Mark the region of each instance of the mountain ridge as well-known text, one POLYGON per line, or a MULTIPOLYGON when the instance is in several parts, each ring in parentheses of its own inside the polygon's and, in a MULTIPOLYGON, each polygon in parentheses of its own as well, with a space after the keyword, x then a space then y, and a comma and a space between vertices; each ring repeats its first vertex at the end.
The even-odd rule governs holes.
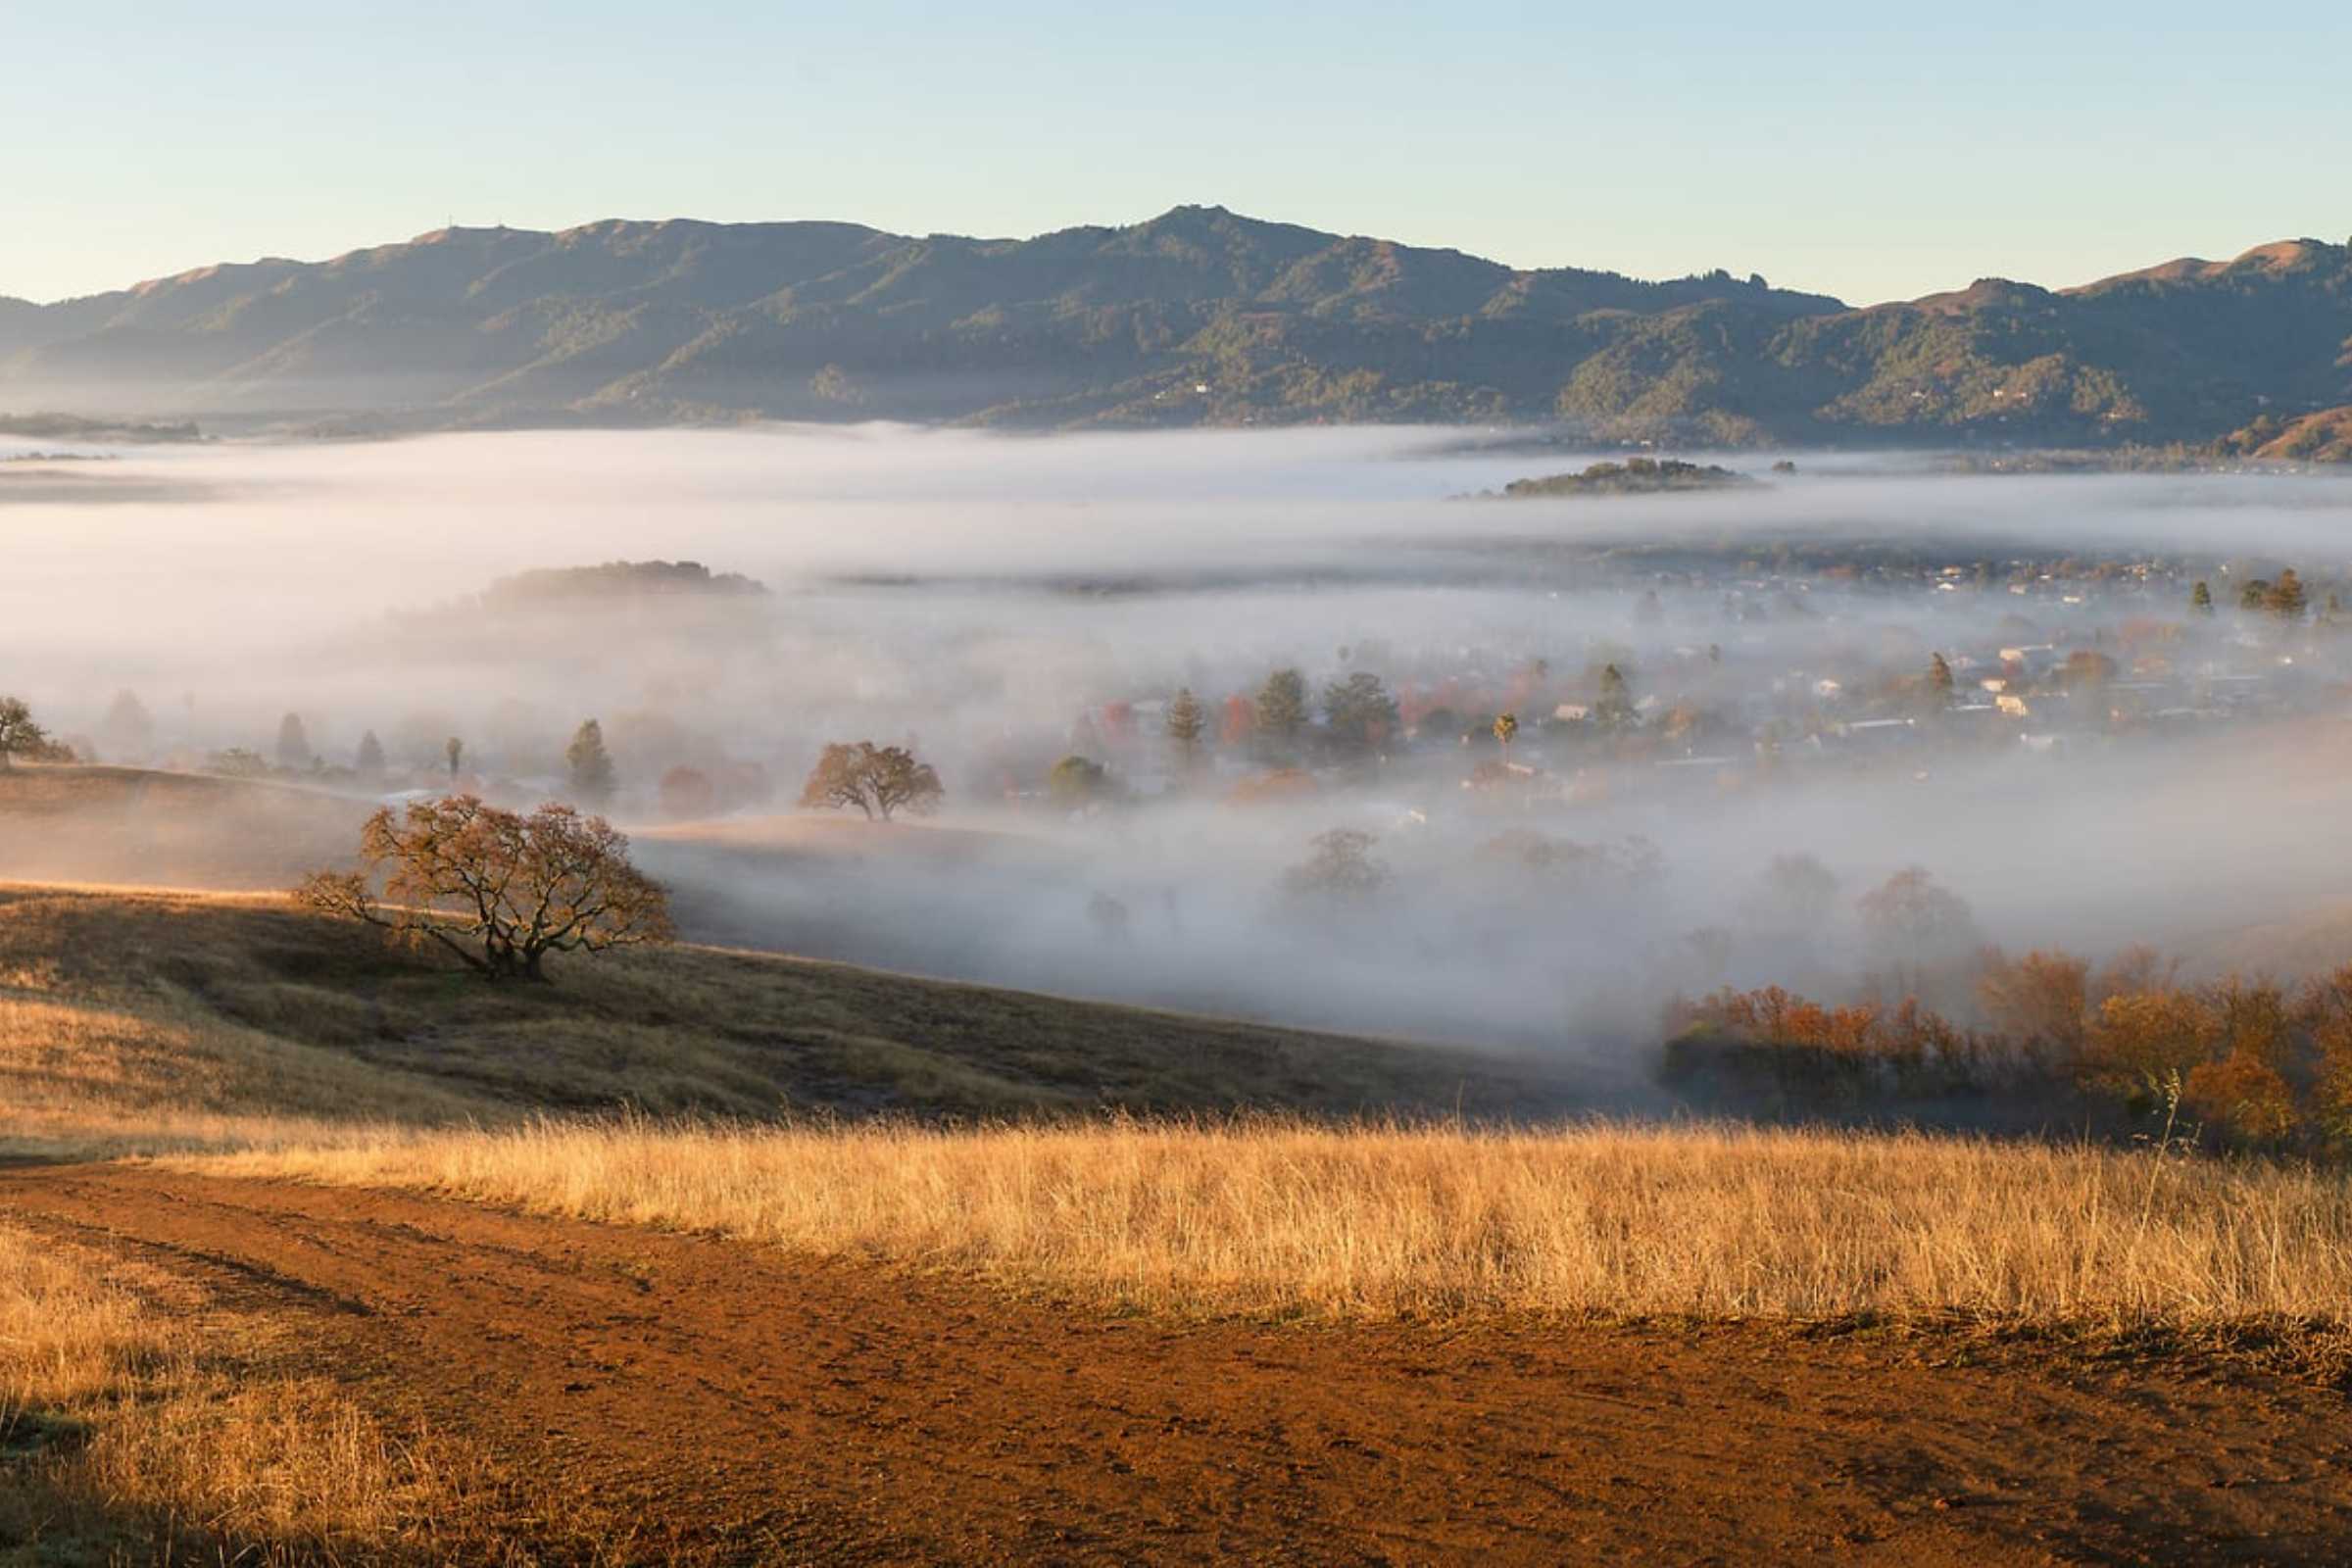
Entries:
POLYGON ((1604 438, 1724 441, 2215 441, 2267 416, 2286 420, 2352 402, 2352 249, 2309 238, 2259 245, 2225 263, 2187 257, 2060 290, 1995 277, 1922 299, 1861 307, 1719 270, 1657 282, 1575 268, 1518 269, 1463 252, 1251 219, 1215 206, 1180 206, 1136 224, 1076 226, 1025 239, 902 235, 853 222, 607 219, 556 231, 455 225, 310 264, 273 257, 195 268, 118 290, 41 305, 0 298, 0 406, 350 430, 872 418, 1057 427, 1362 421, 1563 421, 1604 438))

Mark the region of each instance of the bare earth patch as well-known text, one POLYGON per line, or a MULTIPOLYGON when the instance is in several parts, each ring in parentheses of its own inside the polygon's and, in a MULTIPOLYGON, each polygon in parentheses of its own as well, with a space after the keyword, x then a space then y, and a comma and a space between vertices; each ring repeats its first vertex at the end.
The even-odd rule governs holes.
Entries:
POLYGON ((2352 1439, 2337 1393, 2250 1371, 2209 1376, 2146 1361, 2047 1358, 1942 1332, 1819 1334, 1760 1325, 1611 1327, 1503 1312, 1443 1324, 1142 1318, 1041 1304, 945 1277, 364 1189, 333 1189, 122 1166, 0 1171, 0 1214, 50 1236, 77 1238, 296 1325, 313 1357, 362 1408, 427 1423, 498 1456, 507 1484, 548 1503, 514 1530, 551 1561, 585 1549, 554 1530, 565 1497, 590 1517, 632 1521, 614 1546, 622 1560, 888 1562, 2331 1562, 2352 1524, 2352 1439))

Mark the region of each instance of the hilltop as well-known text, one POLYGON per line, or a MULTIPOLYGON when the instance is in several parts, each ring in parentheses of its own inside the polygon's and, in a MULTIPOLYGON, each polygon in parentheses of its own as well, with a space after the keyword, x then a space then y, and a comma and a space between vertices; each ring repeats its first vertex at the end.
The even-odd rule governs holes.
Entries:
POLYGON ((1509 481, 1500 494, 1516 500, 1594 495, 1641 494, 1742 487, 1755 482, 1748 476, 1718 465, 1696 465, 1676 460, 1657 461, 1638 458, 1623 464, 1602 462, 1591 465, 1581 470, 1509 481))
POLYGON ((900 235, 846 222, 602 221, 559 232, 456 227, 313 264, 276 259, 213 267, 55 305, 0 304, 0 402, 349 433, 485 426, 883 418, 1064 427, 1369 420, 1566 421, 1596 436, 1755 441, 2213 442, 2268 412, 2283 419, 2352 402, 2352 250, 2311 239, 2262 246, 2227 263, 2182 260, 2064 291, 1994 278, 1914 302, 1862 309, 1720 270, 1661 283, 1578 269, 1522 270, 1460 253, 1260 220, 1213 207, 1179 207, 1140 224, 1071 228, 1026 240, 900 235))

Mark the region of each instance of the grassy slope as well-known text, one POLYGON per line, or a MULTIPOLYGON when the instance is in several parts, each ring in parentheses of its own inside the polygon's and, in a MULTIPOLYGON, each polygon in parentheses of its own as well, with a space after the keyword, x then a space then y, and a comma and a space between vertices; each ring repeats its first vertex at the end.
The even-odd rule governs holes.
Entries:
POLYGON ((2308 415, 2293 421, 2254 451, 2258 458, 2319 462, 2352 463, 2352 405, 2308 415))
POLYGON ((0 772, 0 879, 262 890, 287 887, 310 869, 349 862, 370 802, 293 784, 105 765, 19 766, 0 772))
POLYGON ((0 887, 0 1141, 37 1142, 42 1118, 63 1129, 78 1110, 121 1126, 206 1114, 427 1121, 615 1106, 764 1116, 792 1110, 980 1115, 1111 1107, 1144 1111, 1215 1111, 1246 1106, 1326 1113, 1389 1110, 1544 1111, 1562 1107, 1558 1087, 1475 1055, 953 984, 770 956, 690 947, 569 961, 548 987, 489 987, 441 956, 388 949, 373 933, 300 911, 281 898, 0 887))

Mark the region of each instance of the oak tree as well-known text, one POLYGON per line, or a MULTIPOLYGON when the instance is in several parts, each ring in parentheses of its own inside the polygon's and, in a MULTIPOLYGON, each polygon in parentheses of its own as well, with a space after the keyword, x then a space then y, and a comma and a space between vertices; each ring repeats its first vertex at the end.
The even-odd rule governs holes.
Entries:
POLYGON ((0 771, 10 767, 15 757, 22 756, 38 760, 47 755, 53 745, 45 729, 33 719, 28 705, 19 698, 0 696, 0 771))
POLYGON ((674 934, 665 890, 630 863, 627 838, 603 819, 552 802, 526 815, 490 806, 469 794, 412 803, 399 814, 381 808, 363 826, 359 869, 316 872, 297 888, 297 898, 318 911, 383 928, 414 948, 438 943, 486 979, 544 981, 544 959, 550 952, 596 952, 670 940, 674 934))
POLYGON ((828 744, 806 781, 800 803, 804 808, 858 808, 869 820, 877 815, 887 821, 902 808, 919 814, 935 809, 945 791, 935 770, 903 747, 877 747, 868 741, 828 744))

